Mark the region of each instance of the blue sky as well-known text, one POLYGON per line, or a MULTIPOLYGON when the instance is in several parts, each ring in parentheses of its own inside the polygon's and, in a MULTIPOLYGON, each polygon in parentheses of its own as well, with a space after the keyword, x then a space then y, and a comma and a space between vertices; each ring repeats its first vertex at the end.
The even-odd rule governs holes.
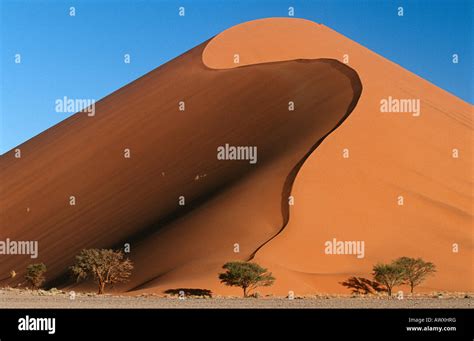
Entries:
POLYGON ((233 25, 258 18, 288 16, 288 6, 295 7, 295 17, 306 18, 330 27, 468 102, 473 103, 472 23, 473 5, 469 0, 444 0, 404 1, 374 0, 370 1, 328 0, 324 1, 312 0, 260 0, 181 1, 107 0, 96 1, 30 0, 0 0, 0 46, 1 56, 0 79, 0 153, 4 153, 71 115, 55 112, 55 100, 62 97, 100 99, 137 78, 233 25), (122 59, 126 53, 131 55, 131 64, 125 64, 122 59), (185 17, 180 17, 177 11, 180 6, 185 6, 185 17), (399 6, 404 7, 404 17, 399 17, 396 11, 399 6), (459 54, 459 64, 452 64, 453 53, 459 54), (68 10, 73 5, 77 14, 71 18, 68 10), (21 54, 21 64, 15 64, 15 54, 21 54))

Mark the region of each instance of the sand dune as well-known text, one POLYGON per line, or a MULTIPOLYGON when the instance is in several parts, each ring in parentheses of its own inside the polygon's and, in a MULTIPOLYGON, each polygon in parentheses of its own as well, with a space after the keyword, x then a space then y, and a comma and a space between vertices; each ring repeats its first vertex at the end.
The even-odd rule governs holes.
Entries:
MULTIPOLYGON (((2 156, 1 167, 3 184, 1 195, 3 236, 12 240, 39 240, 40 249, 38 261, 46 262, 51 285, 62 285, 68 282, 63 273, 83 247, 118 247, 130 242, 132 250, 131 257, 136 265, 133 279, 125 289, 144 287, 153 279, 197 260, 214 261, 220 267, 228 258, 248 258, 258 247, 281 229, 288 211, 287 205, 282 205, 282 192, 287 196, 295 174, 293 169, 324 137, 347 117, 360 95, 361 86, 356 73, 348 67, 334 60, 291 61, 251 66, 242 69, 214 71, 202 63, 203 44, 112 94, 96 104, 96 117, 79 113, 21 145, 22 159, 15 159, 13 151, 2 156), (249 160, 217 160, 216 149, 227 144, 234 146, 257 146, 258 161, 255 165, 249 160), (298 102, 296 111, 288 111, 288 101, 298 102), (236 257, 234 251, 234 243, 240 244, 240 252, 236 257), (130 149, 131 158, 124 158, 124 148, 130 149), (179 111, 179 101, 185 101, 185 111, 179 111), (179 196, 184 196, 185 206, 179 206, 179 196), (76 205, 70 206, 70 196, 75 196, 76 205)), ((0 265, 3 274, 14 268, 20 275, 11 284, 21 280, 21 272, 32 260, 26 256, 10 256, 0 265)))
MULTIPOLYGON (((273 287, 261 291, 276 293, 348 292, 337 283, 351 275, 369 276, 372 264, 402 256, 420 256, 437 264, 438 272, 421 290, 472 290, 472 106, 324 26, 300 19, 264 19, 237 25, 97 102, 95 118, 80 112, 21 145, 22 159, 15 159, 13 150, 0 157, 0 205, 1 239, 39 240, 39 259, 48 265, 49 285, 70 286, 65 271, 82 247, 118 247, 130 242, 135 269, 132 281, 114 290, 136 293, 183 287, 207 288, 217 293, 240 293, 219 284, 217 273, 224 262, 233 259, 252 259, 268 267, 278 279, 273 287), (217 160, 216 148, 226 144, 238 146, 258 146, 258 162, 217 160), (380 112, 380 99, 389 97, 421 99, 420 115, 380 112), (323 254, 325 240, 365 240, 365 256, 323 254), (295 206, 288 207, 288 195, 295 197, 295 206), (459 243, 460 252, 452 253, 452 243, 459 243), (131 150, 131 159, 124 158, 124 148, 131 150), (452 158, 452 148, 459 149, 459 158, 452 158), (69 206, 70 195, 76 196, 76 205, 69 206), (178 205, 179 196, 185 196, 185 206, 178 205), (295 111, 288 111, 288 101, 294 102, 295 111), (397 205, 399 195, 404 196, 404 206, 397 205), (185 101, 185 111, 179 111, 179 101, 185 101), (234 253, 235 243, 239 243, 240 253, 234 253), (348 149, 349 158, 343 158, 343 149, 348 149)), ((26 256, 1 256, 0 277, 14 268, 21 276, 1 284, 17 285, 30 258, 26 256)))
POLYGON ((424 284, 424 290, 473 290, 472 189, 472 106, 324 26, 301 20, 276 19, 271 21, 262 20, 237 26, 224 32, 210 43, 205 51, 204 60, 208 66, 219 69, 236 67, 228 57, 233 51, 232 47, 240 42, 238 48, 243 64, 262 63, 297 58, 332 58, 343 61, 346 54, 349 59, 349 65, 356 70, 361 79, 364 90, 357 106, 349 119, 326 140, 304 164, 296 179, 292 192, 296 205, 290 209, 290 220, 284 231, 259 251, 254 259, 273 269, 278 279, 294 278, 283 285, 289 290, 308 292, 317 289, 323 291, 346 291, 336 282, 354 274, 369 276, 373 264, 379 261, 387 261, 403 255, 426 258, 438 265, 438 273, 424 284), (325 255, 324 242, 334 238, 341 240, 364 240, 366 247, 365 258, 359 259, 351 255, 325 255), (380 100, 389 97, 403 99, 412 98, 421 100, 420 116, 414 116, 409 113, 380 113, 380 100), (288 44, 279 44, 277 31, 296 37, 287 40, 288 44), (459 149, 459 159, 452 158, 453 148, 459 149), (452 253, 454 243, 459 244, 459 253, 452 253), (404 206, 398 206, 398 196, 403 196, 404 206), (349 150, 349 158, 343 158, 344 148, 349 150), (296 248, 299 252, 287 252, 296 248), (261 37, 265 37, 266 46, 261 37))

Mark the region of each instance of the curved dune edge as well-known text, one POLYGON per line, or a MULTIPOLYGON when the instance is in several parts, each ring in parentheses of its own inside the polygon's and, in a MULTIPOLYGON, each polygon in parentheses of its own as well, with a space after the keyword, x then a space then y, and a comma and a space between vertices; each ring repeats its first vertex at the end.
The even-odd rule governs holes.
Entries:
MULTIPOLYGON (((308 66, 320 63, 328 65, 347 80, 346 87, 324 99, 323 103, 331 104, 342 100, 345 104, 344 113, 331 127, 324 123, 320 127, 314 126, 312 133, 304 136, 299 133, 301 140, 290 152, 283 152, 270 163, 261 169, 257 169, 209 199, 200 207, 174 221, 167 224, 165 230, 150 234, 136 245, 132 258, 135 262, 137 273, 128 284, 118 286, 114 289, 118 292, 126 291, 131 294, 162 293, 169 288, 186 287, 212 288, 212 292, 234 295, 239 293, 239 289, 225 287, 220 284, 216 276, 224 263, 230 260, 248 260, 253 258, 256 252, 279 234, 287 224, 289 219, 289 211, 288 198, 291 192, 291 188, 299 170, 304 162, 319 145, 350 116, 360 97, 362 85, 355 71, 336 60, 328 59, 299 60, 274 63, 273 66, 280 66, 280 70, 284 70, 286 65, 295 63, 308 66), (156 259, 164 257, 169 258, 159 266, 150 269, 148 265, 156 259), (230 247, 235 241, 239 242, 241 250, 237 255, 230 247), (193 252, 193 244, 205 244, 207 249, 193 252), (347 101, 349 88, 352 100, 347 101), (186 241, 182 241, 182 235, 187 235, 186 241), (221 233, 224 225, 227 232, 221 233), (242 208, 242 202, 248 203, 242 208)), ((331 109, 323 111, 321 106, 314 113, 315 117, 324 113, 327 117, 339 115, 331 109)), ((248 65, 257 71, 272 65, 267 63, 258 63, 261 65, 248 65)), ((80 284, 67 287, 94 290, 93 286, 80 284)), ((318 102, 316 93, 309 97, 303 92, 303 98, 311 98, 318 102)), ((333 80, 326 79, 325 87, 333 80)), ((297 115, 305 115, 300 110, 297 115)))
POLYGON ((210 40, 203 52, 202 59, 204 64, 211 69, 227 69, 256 64, 299 59, 312 59, 325 58, 315 51, 313 44, 320 44, 321 32, 324 26, 305 19, 283 18, 270 18, 251 21, 236 25, 220 33, 210 40), (240 62, 235 63, 236 54, 240 62))
MULTIPOLYGON (((224 263, 230 260, 251 260, 260 249, 283 231, 289 220, 289 208, 288 201, 295 178, 305 161, 331 133, 335 131, 350 115, 356 106, 362 92, 362 85, 355 71, 336 60, 319 59, 319 60, 302 60, 281 62, 282 68, 287 62, 296 63, 326 63, 346 77, 348 82, 347 86, 352 89, 352 100, 348 102, 343 116, 331 128, 317 138, 305 138, 304 148, 293 149, 292 156, 283 154, 262 170, 257 170, 231 187, 224 190, 216 197, 208 201, 205 208, 199 209, 182 219, 178 224, 172 223, 168 228, 169 234, 191 233, 190 237, 198 243, 204 239, 214 240, 209 246, 215 250, 204 256, 198 254, 176 263, 169 271, 143 279, 133 280, 132 285, 122 286, 121 290, 127 290, 135 294, 161 292, 170 288, 187 286, 212 288, 214 293, 237 294, 239 289, 222 287, 216 276, 224 263), (221 234, 220 226, 207 226, 209 219, 220 221, 240 234, 233 239, 244 241, 245 248, 238 254, 233 253, 228 247, 226 251, 218 244, 231 244, 233 240, 221 234), (278 200, 282 220, 269 226, 268 203, 273 202, 273 210, 278 200), (255 238, 262 229, 268 231, 264 240, 255 238), (232 221, 238 215, 246 218, 248 222, 232 221), (250 206, 244 209, 240 208, 242 202, 247 202, 250 206)), ((138 250, 137 259, 147 258, 150 262, 158 252, 156 250, 174 247, 181 249, 188 246, 181 245, 177 237, 165 237, 160 233, 148 237, 147 241, 138 250), (174 245, 166 245, 173 241, 174 245)), ((321 133, 320 128, 314 128, 314 137, 321 133)), ((333 95, 323 101, 331 102, 337 96, 333 95)), ((143 259, 139 264, 148 264, 143 259)), ((259 63, 256 68, 266 64, 259 63)), ((319 110, 314 114, 322 114, 319 110)))

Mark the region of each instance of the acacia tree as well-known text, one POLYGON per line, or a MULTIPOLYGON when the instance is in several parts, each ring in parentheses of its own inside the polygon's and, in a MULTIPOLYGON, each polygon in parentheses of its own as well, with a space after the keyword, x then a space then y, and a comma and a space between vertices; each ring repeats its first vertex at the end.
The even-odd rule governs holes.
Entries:
POLYGON ((414 287, 418 285, 426 279, 430 275, 434 274, 436 271, 436 266, 430 262, 426 262, 420 258, 401 257, 394 261, 395 265, 402 268, 404 273, 403 279, 405 283, 409 285, 413 295, 414 287))
POLYGON ((227 271, 218 275, 221 282, 228 286, 237 286, 243 288, 244 297, 248 297, 249 291, 260 286, 269 286, 274 283, 275 279, 266 269, 255 263, 243 262, 239 261, 225 263, 223 268, 227 271))
MULTIPOLYGON (((45 278, 44 274, 46 273, 47 269, 46 265, 43 263, 38 263, 36 264, 32 264, 28 265, 26 270, 25 279, 36 289, 40 288, 43 283, 45 282, 45 278)), ((16 272, 15 275, 16 277, 16 272)))
POLYGON ((115 283, 126 282, 131 275, 131 270, 133 269, 133 265, 131 261, 125 257, 124 253, 120 250, 116 251, 111 249, 84 249, 75 259, 75 264, 71 267, 71 271, 78 281, 92 277, 98 285, 98 294, 104 294, 106 285, 115 283))
POLYGON ((373 267, 373 274, 374 280, 384 285, 387 289, 388 295, 391 296, 393 287, 402 284, 404 280, 404 272, 403 268, 396 264, 392 262, 392 264, 385 264, 379 263, 373 267))

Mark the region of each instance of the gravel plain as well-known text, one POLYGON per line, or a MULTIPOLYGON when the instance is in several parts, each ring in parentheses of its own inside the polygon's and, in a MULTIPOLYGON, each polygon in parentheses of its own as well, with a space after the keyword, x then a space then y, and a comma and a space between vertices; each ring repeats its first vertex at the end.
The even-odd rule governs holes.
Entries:
POLYGON ((402 309, 431 308, 472 308, 474 295, 470 294, 428 295, 409 297, 399 300, 395 298, 379 297, 353 297, 349 296, 325 295, 310 297, 297 297, 291 300, 283 297, 245 298, 229 297, 203 298, 191 298, 179 299, 175 297, 163 297, 151 295, 147 296, 124 296, 85 294, 79 293, 73 295, 60 291, 35 291, 11 289, 0 290, 0 308, 69 308, 73 309, 96 308, 136 309, 185 308, 198 309, 203 308, 260 309, 275 308, 279 309, 324 308, 398 308, 402 309))

